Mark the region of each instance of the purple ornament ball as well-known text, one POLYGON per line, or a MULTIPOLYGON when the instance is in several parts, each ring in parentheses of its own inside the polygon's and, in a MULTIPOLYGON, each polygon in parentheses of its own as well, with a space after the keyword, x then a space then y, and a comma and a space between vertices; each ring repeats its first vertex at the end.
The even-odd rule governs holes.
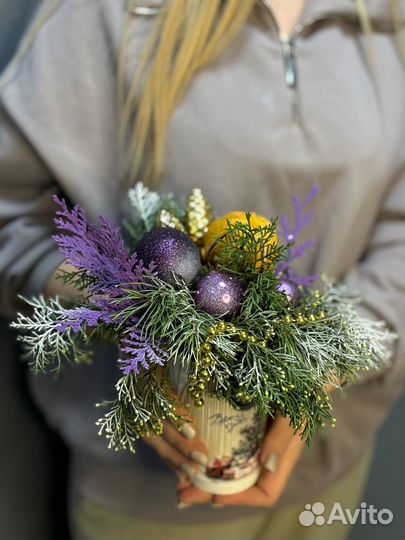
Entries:
POLYGON ((154 269, 159 278, 173 285, 180 281, 184 281, 187 285, 196 277, 201 267, 200 253, 197 246, 188 235, 179 230, 172 228, 166 227, 153 230, 145 234, 138 244, 136 250, 137 257, 147 264, 154 263, 154 269))
POLYGON ((194 297, 197 306, 211 315, 220 317, 237 315, 241 308, 244 297, 244 286, 238 277, 229 273, 218 271, 212 271, 197 281, 194 297))
POLYGON ((281 292, 282 292, 287 296, 288 300, 292 300, 294 297, 296 293, 295 287, 290 283, 287 281, 282 280, 280 284, 276 287, 281 292))

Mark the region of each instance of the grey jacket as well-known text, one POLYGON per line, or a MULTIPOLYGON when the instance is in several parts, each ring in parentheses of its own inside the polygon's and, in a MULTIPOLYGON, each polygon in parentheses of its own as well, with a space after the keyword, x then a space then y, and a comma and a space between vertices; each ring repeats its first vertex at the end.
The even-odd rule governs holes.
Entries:
MULTIPOLYGON (((359 308, 365 317, 385 320, 400 337, 393 348, 391 365, 333 396, 337 427, 321 435, 302 457, 278 506, 309 500, 346 473, 362 455, 402 388, 404 351, 404 112, 404 71, 392 29, 387 0, 368 1, 374 29, 374 73, 365 60, 366 45, 352 0, 309 0, 290 44, 281 42, 270 10, 260 1, 242 31, 221 57, 197 74, 171 120, 167 142, 167 156, 162 188, 182 195, 195 185, 203 187, 218 214, 235 209, 256 211, 269 217, 291 209, 290 196, 294 192, 303 197, 315 182, 322 189, 314 206, 317 215, 307 234, 316 239, 316 246, 298 268, 303 271, 330 273, 362 293, 364 300, 359 308)), ((51 238, 54 208, 50 195, 58 191, 86 208, 93 219, 102 212, 119 221, 124 211, 127 185, 117 166, 116 59, 126 0, 65 0, 44 3, 36 20, 44 19, 43 24, 33 26, 3 77, 0 98, 0 262, 2 307, 9 314, 16 308, 16 293, 38 294, 61 259, 51 238)), ((156 519, 157 503, 161 519, 181 520, 173 510, 175 477, 142 445, 136 456, 111 453, 96 433, 94 402, 110 394, 113 377, 115 352, 99 348, 94 366, 66 370, 58 380, 40 376, 33 384, 35 396, 52 426, 60 431, 73 449, 73 487, 85 496, 115 509, 156 519)), ((156 9, 138 9, 146 4, 138 0, 130 8, 133 25, 125 77, 130 80, 156 9)), ((181 515, 182 520, 228 519, 242 513, 231 508, 214 514, 209 508, 195 508, 181 515)))

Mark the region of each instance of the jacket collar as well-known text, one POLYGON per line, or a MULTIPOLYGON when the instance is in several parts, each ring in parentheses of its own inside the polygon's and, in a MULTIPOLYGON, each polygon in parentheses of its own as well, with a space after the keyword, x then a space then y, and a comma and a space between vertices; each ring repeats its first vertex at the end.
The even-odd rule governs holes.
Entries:
MULTIPOLYGON (((336 14, 344 14, 353 16, 357 16, 356 0, 307 0, 303 12, 303 17, 311 16, 320 13, 328 14, 332 17, 336 14)), ((365 0, 365 2, 370 19, 375 20, 381 19, 388 20, 392 20, 391 4, 390 0, 365 0)), ((404 8, 405 0, 399 0, 400 7, 404 8)))
MULTIPOLYGON (((296 26, 305 30, 305 25, 313 21, 321 20, 341 22, 345 22, 361 29, 361 24, 355 0, 307 0, 300 18, 296 26)), ((391 32, 395 31, 395 25, 393 21, 393 15, 390 0, 365 0, 367 8, 367 12, 372 26, 374 30, 384 32, 391 32)), ((405 24, 404 14, 405 12, 405 0, 398 0, 401 14, 402 24, 405 24)), ((267 9, 265 5, 270 3, 265 0, 256 0, 267 9)))
MULTIPOLYGON (((356 4, 356 0, 307 0, 299 22, 301 23, 313 18, 331 19, 352 21, 352 24, 359 23, 359 19, 356 4)), ((389 32, 394 30, 392 9, 390 0, 365 0, 368 14, 376 29, 384 30, 389 32)), ((128 10, 135 14, 148 16, 155 15, 165 5, 165 0, 127 0, 128 4, 128 10)), ((397 0, 402 16, 403 25, 405 23, 405 0, 397 0)), ((264 4, 266 0, 257 0, 257 4, 264 4)))

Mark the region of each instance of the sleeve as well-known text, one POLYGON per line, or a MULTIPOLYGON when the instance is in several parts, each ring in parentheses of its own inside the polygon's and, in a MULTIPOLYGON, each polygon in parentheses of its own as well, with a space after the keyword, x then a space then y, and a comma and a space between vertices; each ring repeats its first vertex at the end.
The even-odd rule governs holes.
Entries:
POLYGON ((85 205, 91 192, 91 204, 98 213, 105 213, 112 197, 118 198, 119 191, 115 141, 116 125, 115 64, 114 35, 118 35, 124 11, 111 2, 72 0, 63 2, 43 0, 14 57, 0 78, 0 311, 12 316, 18 307, 16 294, 20 293, 29 296, 41 293, 47 280, 62 260, 52 239, 55 206, 52 201, 52 194, 61 192, 72 201, 85 205))
POLYGON ((367 418, 367 431, 372 433, 381 425, 392 406, 403 390, 404 375, 405 343, 404 337, 405 329, 405 164, 402 163, 394 174, 364 255, 360 262, 346 274, 345 280, 351 290, 358 291, 362 296, 362 302, 358 307, 361 315, 369 319, 386 321, 388 328, 398 337, 390 345, 391 358, 388 364, 379 371, 367 372, 346 390, 348 394, 355 392, 357 401, 362 404, 362 409, 367 418))
POLYGON ((52 239, 54 207, 51 195, 57 191, 57 187, 49 172, 2 107, 0 102, 0 292, 0 306, 3 313, 11 315, 16 311, 18 293, 29 296, 41 293, 48 278, 62 261, 62 256, 58 253, 56 245, 52 239))

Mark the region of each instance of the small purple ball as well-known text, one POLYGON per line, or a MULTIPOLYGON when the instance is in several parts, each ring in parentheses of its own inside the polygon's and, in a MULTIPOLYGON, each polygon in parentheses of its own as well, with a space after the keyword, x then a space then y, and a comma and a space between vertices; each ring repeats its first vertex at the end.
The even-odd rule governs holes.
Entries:
POLYGON ((145 234, 138 244, 136 250, 137 256, 147 265, 154 262, 154 270, 161 279, 173 285, 180 281, 184 281, 187 285, 196 277, 201 267, 200 253, 197 246, 188 235, 176 229, 167 227, 155 229, 145 234))
POLYGON ((287 296, 288 300, 292 300, 294 297, 296 293, 295 287, 290 283, 286 281, 282 280, 280 284, 276 288, 281 292, 282 292, 287 296))
POLYGON ((241 308, 244 297, 244 286, 238 277, 229 273, 218 271, 211 271, 197 282, 194 297, 197 306, 206 312, 214 316, 234 316, 238 314, 241 308))

